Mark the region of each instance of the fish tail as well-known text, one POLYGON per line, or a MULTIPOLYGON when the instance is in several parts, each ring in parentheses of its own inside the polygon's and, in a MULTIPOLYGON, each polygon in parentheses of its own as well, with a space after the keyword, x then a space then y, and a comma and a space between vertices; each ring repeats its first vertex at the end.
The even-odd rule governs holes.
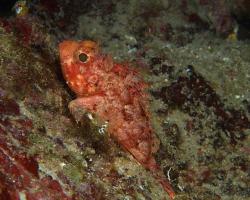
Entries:
POLYGON ((166 178, 164 174, 159 165, 158 166, 154 158, 152 158, 147 164, 147 169, 149 169, 152 173, 155 179, 161 184, 163 188, 168 194, 171 199, 174 199, 175 197, 175 193, 171 185, 167 179, 166 178))
POLYGON ((155 176, 156 180, 162 185, 163 189, 167 192, 171 199, 174 199, 175 197, 175 193, 171 186, 169 182, 165 177, 161 177, 155 176))

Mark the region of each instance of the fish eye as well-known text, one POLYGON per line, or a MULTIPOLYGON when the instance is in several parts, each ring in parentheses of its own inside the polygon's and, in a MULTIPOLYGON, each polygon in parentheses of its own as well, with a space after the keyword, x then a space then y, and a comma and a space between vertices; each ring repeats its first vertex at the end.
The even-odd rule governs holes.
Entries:
POLYGON ((80 61, 84 63, 87 62, 87 61, 89 57, 88 55, 84 53, 80 53, 79 56, 78 56, 80 61))

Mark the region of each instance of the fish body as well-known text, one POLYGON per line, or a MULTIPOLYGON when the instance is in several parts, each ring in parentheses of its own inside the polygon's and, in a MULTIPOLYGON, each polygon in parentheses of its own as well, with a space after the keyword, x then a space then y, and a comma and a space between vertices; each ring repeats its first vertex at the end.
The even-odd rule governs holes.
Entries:
POLYGON ((163 187, 168 193, 173 200, 174 192, 157 164, 153 155, 159 149, 158 140, 154 134, 150 122, 149 103, 149 99, 145 90, 147 85, 136 70, 130 68, 128 65, 115 63, 111 57, 101 52, 97 43, 90 41, 63 41, 59 46, 60 59, 63 75, 70 89, 76 94, 77 98, 69 103, 69 109, 76 119, 80 119, 82 116, 78 116, 79 110, 86 111, 94 114, 104 121, 108 122, 108 131, 113 138, 126 150, 133 155, 136 160, 147 169, 153 172, 155 178, 161 183, 163 187))

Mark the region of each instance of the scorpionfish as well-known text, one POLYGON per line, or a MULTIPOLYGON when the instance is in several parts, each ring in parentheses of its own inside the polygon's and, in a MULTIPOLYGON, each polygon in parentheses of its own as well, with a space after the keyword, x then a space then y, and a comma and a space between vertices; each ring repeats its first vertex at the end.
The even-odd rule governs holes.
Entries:
POLYGON ((60 42, 59 48, 60 58, 63 75, 70 89, 76 94, 77 98, 69 103, 69 109, 75 118, 79 118, 79 110, 92 113, 108 123, 107 129, 110 135, 142 165, 147 169, 151 171, 153 175, 173 200, 175 194, 169 183, 165 177, 162 171, 156 162, 153 154, 158 150, 159 143, 157 138, 153 132, 150 122, 149 105, 149 97, 145 90, 148 86, 139 75, 139 72, 125 64, 119 64, 114 62, 111 56, 102 53, 99 48, 98 44, 92 41, 69 41, 60 42))

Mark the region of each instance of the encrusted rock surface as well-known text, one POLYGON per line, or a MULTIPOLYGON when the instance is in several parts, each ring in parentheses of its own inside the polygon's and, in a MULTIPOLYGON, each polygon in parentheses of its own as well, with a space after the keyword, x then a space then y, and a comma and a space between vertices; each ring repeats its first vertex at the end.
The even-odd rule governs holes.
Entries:
POLYGON ((247 36, 247 27, 243 19, 248 17, 245 11, 249 8, 247 1, 234 0, 230 3, 220 0, 217 7, 206 1, 187 0, 181 1, 131 1, 54 1, 42 0, 28 3, 29 11, 25 16, 8 15, 0 19, 0 195, 0 199, 14 199, 18 198, 37 199, 158 199, 168 199, 167 195, 150 174, 137 164, 135 160, 115 143, 107 134, 99 134, 100 124, 85 117, 81 123, 76 123, 70 114, 67 105, 74 97, 65 84, 60 69, 57 47, 58 43, 64 39, 92 39, 98 41, 105 51, 110 54, 118 61, 130 62, 141 70, 145 78, 150 84, 152 121, 155 131, 161 142, 161 147, 155 156, 177 193, 176 199, 221 199, 225 200, 236 199, 246 200, 250 198, 250 157, 249 137, 250 129, 250 68, 250 40, 245 40, 247 36), (244 26, 246 33, 242 38, 237 34, 235 25, 244 26), (218 16, 219 5, 227 15, 218 16))

